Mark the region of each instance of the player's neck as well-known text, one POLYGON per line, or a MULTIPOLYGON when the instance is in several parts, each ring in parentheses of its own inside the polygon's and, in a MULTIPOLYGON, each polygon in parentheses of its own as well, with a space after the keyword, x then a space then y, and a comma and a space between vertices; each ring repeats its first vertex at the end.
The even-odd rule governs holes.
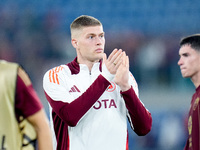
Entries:
POLYGON ((79 64, 84 64, 88 67, 89 71, 91 71, 93 66, 97 61, 91 62, 93 61, 88 61, 84 60, 86 61, 81 60, 77 60, 79 64))
POLYGON ((193 83, 196 88, 199 87, 200 83, 200 72, 198 72, 198 73, 191 78, 191 79, 193 83))

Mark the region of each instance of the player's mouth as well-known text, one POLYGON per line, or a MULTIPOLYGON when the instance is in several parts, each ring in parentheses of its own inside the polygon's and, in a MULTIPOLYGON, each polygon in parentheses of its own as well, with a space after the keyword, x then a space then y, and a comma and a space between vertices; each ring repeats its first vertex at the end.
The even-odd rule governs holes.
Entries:
POLYGON ((103 51, 103 49, 101 48, 99 48, 95 50, 97 53, 102 53, 103 51))
POLYGON ((186 68, 181 68, 181 73, 182 73, 186 72, 186 68))
POLYGON ((180 70, 185 70, 186 68, 185 67, 181 67, 180 70))

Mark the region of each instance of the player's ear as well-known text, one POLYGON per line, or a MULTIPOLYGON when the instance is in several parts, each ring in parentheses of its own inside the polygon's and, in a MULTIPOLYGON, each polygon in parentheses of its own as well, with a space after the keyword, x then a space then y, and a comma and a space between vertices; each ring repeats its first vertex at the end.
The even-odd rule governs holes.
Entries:
POLYGON ((78 44, 78 41, 76 39, 72 39, 71 42, 73 47, 76 48, 77 48, 78 44))

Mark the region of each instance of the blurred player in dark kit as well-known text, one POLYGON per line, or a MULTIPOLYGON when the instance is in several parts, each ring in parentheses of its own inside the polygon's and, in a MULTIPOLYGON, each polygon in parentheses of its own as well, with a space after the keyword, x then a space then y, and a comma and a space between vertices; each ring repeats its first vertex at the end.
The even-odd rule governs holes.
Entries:
POLYGON ((199 150, 200 148, 200 104, 199 106, 200 100, 200 51, 200 34, 196 34, 184 38, 180 41, 180 45, 179 54, 180 58, 178 62, 178 64, 180 67, 181 73, 184 78, 190 78, 194 85, 196 89, 196 91, 193 95, 192 97, 190 109, 188 119, 188 132, 189 136, 186 144, 184 149, 187 150, 199 150))
POLYGON ((25 71, 21 68, 19 64, 15 63, 8 62, 0 59, 0 86, 1 84, 0 93, 0 150, 36 150, 36 148, 39 150, 53 150, 52 138, 49 125, 48 123, 48 119, 43 108, 42 104, 39 99, 32 85, 31 81, 25 71))

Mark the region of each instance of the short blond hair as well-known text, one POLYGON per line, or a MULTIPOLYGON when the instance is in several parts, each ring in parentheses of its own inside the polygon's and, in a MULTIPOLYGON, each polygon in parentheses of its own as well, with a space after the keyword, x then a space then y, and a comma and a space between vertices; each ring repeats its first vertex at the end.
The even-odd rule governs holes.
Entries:
POLYGON ((97 19, 91 16, 86 15, 82 15, 78 17, 71 23, 70 28, 72 38, 74 33, 74 32, 83 28, 83 27, 96 26, 102 26, 102 23, 97 19))

